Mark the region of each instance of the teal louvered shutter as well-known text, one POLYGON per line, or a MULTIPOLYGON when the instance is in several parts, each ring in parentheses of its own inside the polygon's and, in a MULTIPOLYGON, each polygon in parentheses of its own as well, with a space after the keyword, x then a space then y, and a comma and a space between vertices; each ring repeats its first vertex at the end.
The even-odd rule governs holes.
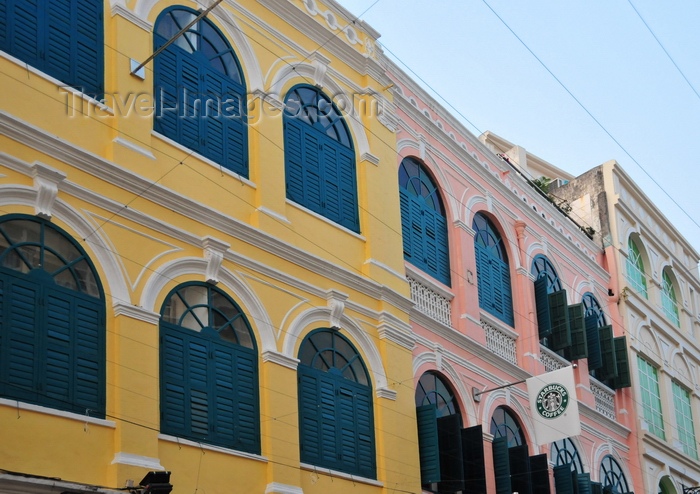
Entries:
POLYGON ((479 303, 480 308, 490 312, 493 305, 493 284, 492 275, 490 267, 490 257, 487 250, 479 244, 475 244, 477 282, 479 303))
POLYGON ((538 325, 539 339, 543 339, 551 335, 551 324, 548 293, 548 282, 546 276, 541 276, 534 282, 537 319, 538 325))
POLYGON ((103 0, 72 0, 73 6, 73 12, 74 28, 71 32, 71 40, 74 47, 74 52, 73 65, 75 72, 69 84, 82 88, 91 95, 99 99, 104 94, 104 41, 103 0))
POLYGON ((304 204, 305 200, 304 172, 303 147, 304 138, 303 123, 291 118, 285 120, 284 124, 285 128, 284 134, 285 138, 285 159, 286 190, 287 198, 300 204, 304 204))
POLYGON ((416 408, 418 435, 421 476, 421 483, 425 485, 435 483, 441 481, 440 470, 440 461, 438 437, 437 416, 437 410, 435 406, 431 404, 422 406, 416 408))
MULTIPOLYGON (((202 69, 200 61, 182 54, 178 50, 177 54, 178 66, 178 95, 179 112, 177 116, 178 128, 177 142, 199 153, 203 153, 204 144, 203 137, 204 120, 201 116, 203 109, 201 103, 202 89, 201 85, 202 69)), ((172 45, 167 49, 180 50, 172 45)))
POLYGON ((425 229, 423 216, 424 202, 421 198, 409 195, 410 218, 411 222, 412 242, 411 262, 422 269, 426 269, 426 264, 424 260, 425 254, 425 229))
POLYGON ((338 147, 336 142, 323 137, 319 139, 321 162, 319 173, 322 178, 320 188, 322 214, 327 218, 342 225, 341 206, 342 198, 340 192, 340 177, 341 167, 338 147))
POLYGON ((598 369, 597 376, 602 380, 606 380, 614 378, 617 374, 617 368, 616 355, 613 335, 612 326, 608 325, 599 329, 599 333, 601 349, 602 367, 598 369))
POLYGON ((590 477, 590 473, 579 473, 577 476, 577 494, 592 494, 592 490, 590 477))
POLYGON ((234 378, 236 389, 234 397, 237 414, 236 427, 237 425, 236 443, 240 449, 257 454, 261 452, 260 435, 259 388, 257 366, 257 353, 251 349, 241 347, 235 349, 235 373, 234 378))
POLYGON ((163 433, 181 436, 189 436, 189 411, 187 405, 189 401, 188 390, 186 379, 188 372, 186 349, 187 342, 183 335, 169 332, 161 335, 161 429, 163 433))
POLYGON ((449 286, 451 279, 449 256, 449 251, 447 227, 447 222, 445 218, 436 212, 434 212, 435 236, 435 251, 436 273, 435 277, 443 283, 449 286))
POLYGON ((557 351, 571 346, 571 335, 569 321, 569 316, 566 293, 565 289, 549 294, 548 297, 552 330, 552 340, 551 349, 557 351))
POLYGON ((492 444, 494 470, 496 487, 496 494, 512 494, 513 492, 511 482, 511 477, 507 437, 500 437, 498 438, 494 438, 492 444))
POLYGON ((408 193, 404 188, 400 188, 399 192, 400 194, 400 206, 402 230, 403 246, 404 259, 410 261, 412 260, 412 248, 414 241, 413 236, 411 212, 411 200, 408 193))
POLYGON ((510 269, 508 264, 500 260, 494 260, 494 261, 498 267, 498 276, 500 285, 501 297, 501 306, 502 320, 512 326, 514 325, 513 308, 510 275, 510 269))
POLYGON ((571 336, 571 344, 566 350, 566 358, 571 361, 586 358, 588 354, 587 336, 585 324, 583 304, 576 304, 568 306, 570 332, 571 336))
POLYGON ((603 494, 603 491, 602 484, 598 482, 591 482, 591 494, 603 494))
MULTIPOLYGON (((534 455, 530 457, 530 481, 532 494, 550 494, 551 490, 550 490, 549 467, 546 453, 544 454, 534 455)), ((486 492, 485 489, 480 492, 486 492)))
POLYGON ((461 430, 462 451, 464 479, 464 487, 463 494, 480 494, 486 492, 486 474, 484 448, 483 431, 481 425, 466 428, 461 430))
POLYGON ((588 363, 589 371, 598 369, 603 365, 602 358, 599 333, 597 316, 594 314, 585 317, 586 335, 588 350, 588 363))
POLYGON ((464 480, 462 449, 461 432, 461 419, 458 414, 454 414, 443 417, 437 419, 438 433, 438 438, 440 453, 440 464, 441 480, 438 485, 439 492, 452 493, 463 490, 464 485, 463 478, 464 480))
POLYGON ((347 385, 342 382, 337 382, 337 428, 339 435, 338 452, 339 454, 338 459, 343 466, 342 470, 349 471, 357 471, 357 465, 359 461, 359 452, 357 436, 355 426, 355 390, 351 385, 347 385))
POLYGON ((631 379, 629 365, 629 361, 626 340, 626 336, 622 336, 613 338, 616 361, 617 374, 612 383, 613 389, 619 389, 627 387, 631 387, 631 379))
MULTIPOLYGON (((318 464, 322 457, 322 437, 324 434, 321 411, 321 407, 317 404, 319 399, 318 388, 318 376, 299 367, 298 377, 300 430, 301 461, 314 464, 318 464)), ((333 430, 333 442, 335 439, 335 433, 333 430)))
POLYGON ((41 363, 42 359, 40 343, 43 337, 37 332, 43 322, 38 309, 41 297, 40 285, 31 281, 0 273, 4 284, 4 299, 2 323, 2 347, 0 347, 0 366, 1 372, 0 387, 3 396, 36 403, 43 403, 42 393, 37 389, 41 376, 41 363))
POLYGON ((357 472, 362 476, 368 478, 376 478, 376 456, 374 440, 374 427, 372 397, 371 390, 367 389, 358 389, 355 393, 355 398, 354 407, 356 421, 355 430, 357 444, 358 458, 357 472))
MULTIPOLYGON (((179 140, 179 123, 178 112, 180 111, 178 81, 178 62, 175 47, 169 47, 158 55, 155 60, 154 80, 155 106, 154 129, 158 132, 173 140, 179 140)), ((156 47, 166 42, 156 34, 154 34, 157 40, 156 47)))
POLYGON ((555 494, 575 494, 577 486, 571 464, 567 462, 567 464, 555 466, 553 467, 555 490, 555 494))
POLYGON ((213 425, 213 409, 209 403, 210 384, 209 367, 209 361, 210 349, 206 342, 188 335, 185 341, 185 356, 187 369, 186 382, 188 399, 185 405, 189 421, 190 437, 205 439, 211 439, 213 425))
POLYGON ((77 413, 85 413, 88 409, 90 416, 104 418, 105 405, 106 401, 105 392, 105 364, 104 360, 105 348, 105 319, 103 303, 99 300, 72 294, 71 306, 73 350, 73 363, 71 380, 73 385, 73 398, 71 402, 75 404, 77 413))
POLYGON ((322 215, 324 211, 324 198, 322 194, 323 171, 323 158, 321 152, 321 142, 319 142, 319 137, 314 131, 314 129, 304 125, 303 130, 303 160, 304 202, 302 205, 322 215))
MULTIPOLYGON (((236 437, 238 432, 236 425, 238 416, 237 389, 238 373, 234 374, 238 369, 238 361, 233 348, 212 342, 210 351, 209 380, 210 391, 209 396, 211 415, 211 435, 209 439, 220 444, 227 444, 231 446, 238 446, 236 437)), ((244 381, 250 381, 250 376, 243 375, 244 381)))
POLYGON ((359 232, 359 228, 357 190, 356 166, 354 153, 351 150, 337 144, 337 149, 339 184, 340 212, 340 224, 355 232, 359 232))
POLYGON ((531 490, 530 469, 530 460, 528 448, 526 444, 512 447, 508 450, 509 456, 512 490, 521 494, 533 494, 531 490))

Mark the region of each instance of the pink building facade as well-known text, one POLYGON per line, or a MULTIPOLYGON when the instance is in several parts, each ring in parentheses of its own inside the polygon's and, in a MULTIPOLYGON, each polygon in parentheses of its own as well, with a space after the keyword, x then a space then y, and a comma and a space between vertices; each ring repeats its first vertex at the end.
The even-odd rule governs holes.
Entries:
MULTIPOLYGON (((585 230, 567 216, 565 207, 558 207, 527 180, 520 167, 487 138, 478 138, 396 66, 387 61, 387 70, 395 85, 395 113, 397 118, 398 168, 406 270, 414 306, 410 322, 415 335, 414 374, 423 492, 503 493, 508 492, 554 493, 579 492, 643 492, 635 428, 634 407, 629 388, 629 369, 614 284, 607 269, 606 254, 585 230), (542 445, 534 434, 531 409, 525 384, 506 385, 574 364, 582 434, 542 445), (557 332, 555 317, 566 317, 568 333, 557 332)), ((525 154, 522 158, 548 165, 537 157, 525 154)))

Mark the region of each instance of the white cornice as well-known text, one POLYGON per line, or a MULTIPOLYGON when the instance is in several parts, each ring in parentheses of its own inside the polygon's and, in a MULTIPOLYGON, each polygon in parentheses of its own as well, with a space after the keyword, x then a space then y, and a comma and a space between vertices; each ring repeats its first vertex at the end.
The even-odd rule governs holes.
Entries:
POLYGON ((143 309, 143 308, 117 301, 113 306, 114 314, 116 317, 123 316, 142 321, 150 324, 157 325, 160 320, 160 314, 143 309))
POLYGON ((299 360, 295 358, 289 357, 281 353, 274 351, 262 351, 262 358, 263 362, 269 362, 277 364, 281 366, 286 367, 293 370, 297 370, 299 360))
POLYGON ((153 25, 146 20, 141 18, 134 13, 126 6, 119 3, 117 3, 111 6, 111 13, 112 17, 119 16, 125 19, 144 30, 150 33, 153 29, 153 25))

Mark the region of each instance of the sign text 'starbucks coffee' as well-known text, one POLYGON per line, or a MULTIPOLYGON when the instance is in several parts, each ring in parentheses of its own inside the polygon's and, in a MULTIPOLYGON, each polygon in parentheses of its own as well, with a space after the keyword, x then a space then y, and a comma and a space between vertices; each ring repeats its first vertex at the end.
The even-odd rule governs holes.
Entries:
POLYGON ((569 403, 569 393, 566 387, 557 383, 551 383, 542 388, 537 395, 536 401, 537 411, 544 419, 553 419, 558 417, 564 413, 569 403))

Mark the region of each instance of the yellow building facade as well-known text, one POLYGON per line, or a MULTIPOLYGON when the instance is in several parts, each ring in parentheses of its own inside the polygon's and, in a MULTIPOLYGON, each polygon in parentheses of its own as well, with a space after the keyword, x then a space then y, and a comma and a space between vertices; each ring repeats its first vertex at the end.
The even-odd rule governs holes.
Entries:
POLYGON ((420 492, 411 348, 413 341, 408 319, 411 302, 404 271, 391 98, 375 45, 378 34, 334 2, 261 0, 256 2, 143 0, 10 0, 0 7, 0 362, 0 492, 113 492, 132 485, 135 490, 148 471, 169 471, 173 492, 238 493, 420 492))

